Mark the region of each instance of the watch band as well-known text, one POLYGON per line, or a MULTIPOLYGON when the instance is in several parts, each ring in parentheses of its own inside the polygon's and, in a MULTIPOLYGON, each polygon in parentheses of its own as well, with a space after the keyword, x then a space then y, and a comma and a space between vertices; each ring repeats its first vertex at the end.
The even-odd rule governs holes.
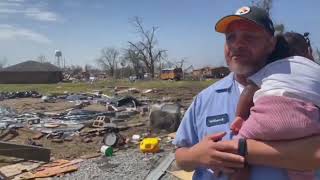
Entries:
POLYGON ((248 154, 247 147, 247 143, 246 139, 241 138, 240 140, 239 138, 238 145, 238 154, 244 157, 245 159, 245 166, 247 166, 246 155, 248 154))
POLYGON ((238 145, 238 154, 244 157, 245 157, 245 156, 247 152, 247 146, 246 139, 241 138, 240 140, 239 138, 238 145))

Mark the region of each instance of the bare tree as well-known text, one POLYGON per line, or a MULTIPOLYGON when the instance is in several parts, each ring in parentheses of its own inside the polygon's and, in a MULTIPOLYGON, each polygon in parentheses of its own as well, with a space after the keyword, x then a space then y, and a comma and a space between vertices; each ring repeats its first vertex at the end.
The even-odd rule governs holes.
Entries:
POLYGON ((177 65, 175 65, 179 68, 183 68, 183 67, 186 62, 185 58, 180 59, 182 60, 176 62, 177 65))
POLYGON ((83 71, 83 68, 81 66, 77 65, 70 65, 72 66, 68 67, 66 71, 72 76, 78 76, 76 75, 80 76, 83 71))
MULTIPOLYGON (((259 0, 257 1, 252 1, 252 4, 258 7, 262 8, 266 10, 271 17, 271 11, 273 7, 273 0, 259 0)), ((285 31, 285 25, 282 23, 277 23, 275 24, 274 25, 274 26, 276 33, 281 34, 283 34, 285 31)))
POLYGON ((101 57, 97 59, 97 62, 100 67, 102 67, 102 69, 108 72, 109 72, 110 76, 115 77, 115 72, 117 67, 117 63, 118 63, 120 58, 119 58, 120 53, 119 52, 116 48, 111 47, 109 48, 105 48, 101 50, 101 57))
POLYGON ((143 76, 143 75, 145 72, 145 68, 143 64, 142 63, 142 58, 143 58, 141 54, 137 51, 129 48, 130 49, 126 49, 123 56, 123 62, 125 62, 130 66, 131 66, 133 70, 135 75, 139 77, 143 76))
POLYGON ((41 55, 37 57, 37 61, 41 63, 43 63, 47 62, 47 58, 43 55, 41 55))
POLYGON ((158 49, 156 48, 157 42, 155 35, 155 34, 158 29, 158 27, 153 26, 150 30, 146 30, 143 26, 142 21, 142 19, 138 17, 134 17, 132 21, 133 26, 136 28, 137 33, 141 35, 141 39, 140 41, 135 43, 130 41, 128 42, 129 44, 129 49, 138 54, 139 60, 141 60, 146 68, 146 70, 150 73, 152 78, 154 78, 155 70, 155 66, 157 62, 158 62, 165 57, 166 50, 158 49))
POLYGON ((175 67, 177 63, 172 62, 168 60, 163 60, 161 64, 161 69, 170 68, 171 68, 175 67))
POLYGON ((261 8, 265 9, 267 12, 268 13, 270 14, 271 10, 273 6, 273 0, 261 0, 257 1, 253 1, 253 5, 254 5, 261 8))
POLYGON ((6 65, 8 61, 7 57, 2 57, 2 59, 0 61, 0 69, 4 68, 6 65))

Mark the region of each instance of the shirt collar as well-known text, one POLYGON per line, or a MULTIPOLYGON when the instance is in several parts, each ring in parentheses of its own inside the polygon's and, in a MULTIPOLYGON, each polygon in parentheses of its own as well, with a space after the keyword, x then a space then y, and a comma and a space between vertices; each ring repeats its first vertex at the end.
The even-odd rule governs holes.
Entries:
POLYGON ((225 77, 223 81, 221 81, 217 82, 217 83, 214 89, 217 91, 215 92, 223 92, 230 89, 232 87, 234 80, 234 73, 232 72, 230 72, 228 76, 225 77))

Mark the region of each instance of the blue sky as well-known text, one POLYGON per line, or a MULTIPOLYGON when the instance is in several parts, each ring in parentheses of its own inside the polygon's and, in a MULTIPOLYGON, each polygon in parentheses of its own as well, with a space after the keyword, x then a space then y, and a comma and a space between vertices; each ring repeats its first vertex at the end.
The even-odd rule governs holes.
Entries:
MULTIPOLYGON (((187 63, 198 67, 206 65, 217 66, 224 64, 223 46, 224 42, 224 35, 214 32, 214 24, 222 16, 233 13, 240 7, 251 4, 251 0, 123 0, 0 0, 0 59, 7 56, 8 64, 13 64, 27 60, 34 59, 40 55, 44 55, 53 63, 55 50, 60 49, 68 64, 77 64, 82 65, 87 64, 96 65, 94 60, 99 57, 100 51, 103 47, 115 47, 119 49, 127 47, 127 41, 134 41, 139 38, 129 21, 132 17, 137 16, 142 18, 146 28, 158 26, 157 36, 159 47, 168 50, 168 60, 177 61, 182 58, 186 59, 187 63)), ((272 15, 275 22, 280 22, 286 25, 287 30, 292 30, 302 33, 307 31, 311 33, 311 39, 313 46, 320 47, 320 34, 318 33, 320 24, 320 1, 316 0, 301 1, 295 0, 275 0, 272 15)))

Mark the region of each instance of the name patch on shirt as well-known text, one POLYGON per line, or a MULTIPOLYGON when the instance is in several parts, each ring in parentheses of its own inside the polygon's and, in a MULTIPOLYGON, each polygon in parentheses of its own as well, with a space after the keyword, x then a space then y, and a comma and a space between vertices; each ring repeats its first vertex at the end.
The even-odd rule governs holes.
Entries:
POLYGON ((228 114, 222 114, 220 115, 212 116, 208 116, 206 119, 206 123, 207 127, 215 126, 225 124, 229 122, 229 119, 228 114))

